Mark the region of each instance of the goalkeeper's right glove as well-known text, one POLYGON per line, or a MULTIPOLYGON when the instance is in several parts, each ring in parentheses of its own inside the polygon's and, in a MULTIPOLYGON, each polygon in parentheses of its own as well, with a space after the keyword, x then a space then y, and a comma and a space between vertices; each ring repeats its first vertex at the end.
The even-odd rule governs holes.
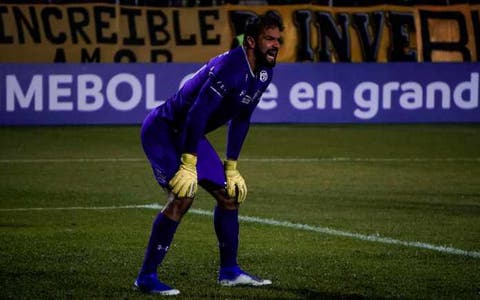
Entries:
POLYGON ((192 198, 195 196, 197 189, 197 173, 196 169, 197 157, 194 155, 188 153, 184 153, 181 157, 181 163, 179 168, 177 172, 174 176, 169 183, 172 189, 172 192, 178 196, 176 197, 187 197, 192 198))

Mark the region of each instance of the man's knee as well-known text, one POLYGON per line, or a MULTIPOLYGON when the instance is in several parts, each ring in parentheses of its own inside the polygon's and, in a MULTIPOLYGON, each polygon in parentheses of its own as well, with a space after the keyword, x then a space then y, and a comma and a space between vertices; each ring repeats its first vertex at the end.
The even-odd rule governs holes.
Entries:
POLYGON ((176 196, 171 193, 169 193, 169 197, 168 202, 163 211, 164 214, 171 219, 176 221, 180 221, 181 219, 186 213, 192 204, 193 202, 193 198, 185 197, 181 198, 177 198, 176 196))
POLYGON ((201 186, 209 193, 214 197, 217 202, 218 206, 221 208, 229 210, 234 210, 239 208, 239 205, 237 201, 233 198, 229 197, 227 192, 225 188, 222 187, 215 183, 205 180, 199 182, 200 187, 201 186))
POLYGON ((218 206, 224 209, 232 210, 240 208, 239 207, 239 203, 233 198, 229 197, 225 189, 220 189, 222 190, 218 190, 213 193, 212 193, 217 201, 218 206))

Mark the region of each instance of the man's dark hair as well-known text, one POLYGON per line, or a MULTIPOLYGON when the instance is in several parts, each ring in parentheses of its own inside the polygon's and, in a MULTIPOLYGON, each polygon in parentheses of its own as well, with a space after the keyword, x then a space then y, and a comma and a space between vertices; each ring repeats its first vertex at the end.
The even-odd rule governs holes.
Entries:
POLYGON ((252 17, 247 20, 245 27, 245 36, 252 36, 255 40, 265 28, 278 27, 280 31, 284 30, 283 22, 281 16, 277 12, 269 10, 265 14, 257 16, 252 17))

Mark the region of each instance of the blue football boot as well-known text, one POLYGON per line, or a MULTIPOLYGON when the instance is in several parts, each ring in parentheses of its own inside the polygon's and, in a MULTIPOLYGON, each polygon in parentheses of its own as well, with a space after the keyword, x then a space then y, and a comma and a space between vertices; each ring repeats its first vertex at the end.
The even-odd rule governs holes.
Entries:
POLYGON ((224 267, 220 268, 219 276, 218 279, 218 283, 223 286, 262 286, 271 285, 273 281, 266 279, 262 279, 251 275, 243 271, 238 265, 234 267, 224 267))
POLYGON ((142 292, 146 293, 163 295, 168 296, 175 295, 179 295, 180 291, 160 282, 157 277, 157 274, 145 274, 147 275, 140 274, 137 278, 134 284, 134 287, 142 292))

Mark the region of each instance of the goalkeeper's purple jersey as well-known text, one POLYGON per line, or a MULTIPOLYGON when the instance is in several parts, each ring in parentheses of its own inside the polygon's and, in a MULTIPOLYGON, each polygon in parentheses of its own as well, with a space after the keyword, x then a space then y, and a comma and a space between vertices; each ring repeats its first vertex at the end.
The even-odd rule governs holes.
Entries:
POLYGON ((199 139, 207 133, 225 124, 230 120, 227 148, 227 158, 237 159, 249 128, 250 118, 262 95, 272 80, 272 68, 262 67, 254 74, 250 67, 243 47, 237 47, 212 59, 195 73, 193 77, 184 84, 177 93, 156 109, 156 118, 162 118, 178 130, 183 131, 183 152, 196 153, 199 139))

